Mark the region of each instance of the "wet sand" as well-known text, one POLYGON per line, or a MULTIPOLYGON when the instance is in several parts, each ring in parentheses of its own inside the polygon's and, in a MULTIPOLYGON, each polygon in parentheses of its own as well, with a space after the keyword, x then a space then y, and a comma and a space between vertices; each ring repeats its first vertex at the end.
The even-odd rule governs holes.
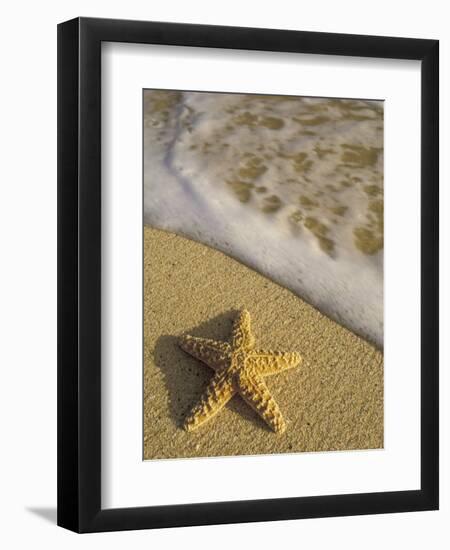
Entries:
POLYGON ((222 253, 204 245, 173 234, 145 226, 144 231, 144 459, 242 455, 383 448, 383 354, 373 346, 323 315, 291 292, 222 253), (301 366, 264 379, 279 405, 287 425, 286 433, 276 435, 239 396, 235 396, 215 417, 194 432, 187 432, 182 429, 183 420, 200 396, 213 372, 207 366, 183 352, 177 345, 177 335, 186 334, 228 341, 232 323, 238 311, 244 307, 250 311, 257 348, 299 352, 303 359, 301 366))

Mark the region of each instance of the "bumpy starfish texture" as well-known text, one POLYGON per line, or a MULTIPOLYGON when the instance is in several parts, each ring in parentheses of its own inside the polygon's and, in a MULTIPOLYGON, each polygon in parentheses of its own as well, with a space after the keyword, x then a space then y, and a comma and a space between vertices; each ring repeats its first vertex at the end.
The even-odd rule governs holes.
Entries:
POLYGON ((192 409, 184 424, 184 428, 189 431, 196 429, 215 415, 237 392, 250 405, 275 432, 285 432, 286 425, 279 408, 264 382, 263 377, 279 373, 287 369, 295 367, 301 362, 301 356, 296 352, 289 353, 276 351, 254 349, 255 341, 251 332, 250 315, 247 310, 242 310, 234 323, 230 343, 195 337, 187 335, 180 338, 179 343, 180 347, 189 354, 203 362, 215 371, 206 389, 197 405, 192 409))

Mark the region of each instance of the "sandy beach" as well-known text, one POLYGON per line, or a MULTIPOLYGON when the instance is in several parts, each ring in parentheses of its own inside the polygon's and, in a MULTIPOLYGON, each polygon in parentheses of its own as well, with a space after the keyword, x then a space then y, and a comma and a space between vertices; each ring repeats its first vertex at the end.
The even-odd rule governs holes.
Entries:
POLYGON ((323 315, 291 292, 215 249, 171 233, 144 226, 144 459, 266 454, 359 449, 383 448, 383 354, 372 345, 323 315), (213 419, 193 433, 182 430, 183 420, 200 396, 213 373, 207 366, 183 352, 177 345, 177 337, 184 333, 227 341, 235 314, 246 307, 252 315, 252 328, 259 348, 299 352, 303 359, 301 366, 266 379, 269 389, 279 405, 287 424, 285 434, 274 434, 259 417, 239 396, 235 396, 213 419))

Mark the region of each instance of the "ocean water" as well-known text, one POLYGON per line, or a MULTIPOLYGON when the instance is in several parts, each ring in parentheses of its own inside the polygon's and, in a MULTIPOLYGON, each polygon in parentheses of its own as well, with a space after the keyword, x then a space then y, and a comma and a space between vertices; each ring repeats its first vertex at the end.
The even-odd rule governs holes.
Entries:
POLYGON ((175 232, 219 249, 291 290, 330 317, 382 348, 383 342, 383 103, 379 101, 153 90, 144 92, 144 223, 175 232))

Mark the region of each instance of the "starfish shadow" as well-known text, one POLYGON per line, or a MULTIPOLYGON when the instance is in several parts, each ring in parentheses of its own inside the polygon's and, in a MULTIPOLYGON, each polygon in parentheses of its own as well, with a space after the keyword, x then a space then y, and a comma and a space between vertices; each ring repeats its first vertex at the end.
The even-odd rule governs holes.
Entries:
MULTIPOLYGON (((171 417, 177 428, 182 428, 185 419, 191 409, 199 399, 213 373, 211 369, 200 361, 190 356, 178 346, 178 335, 162 335, 156 341, 154 353, 155 364, 164 375, 164 381, 169 398, 169 408, 171 417)), ((186 330, 186 334, 201 337, 225 341, 229 341, 233 323, 238 311, 233 309, 186 330)), ((270 432, 270 430, 261 418, 238 396, 234 396, 227 404, 225 408, 229 409, 266 431, 270 432)))

